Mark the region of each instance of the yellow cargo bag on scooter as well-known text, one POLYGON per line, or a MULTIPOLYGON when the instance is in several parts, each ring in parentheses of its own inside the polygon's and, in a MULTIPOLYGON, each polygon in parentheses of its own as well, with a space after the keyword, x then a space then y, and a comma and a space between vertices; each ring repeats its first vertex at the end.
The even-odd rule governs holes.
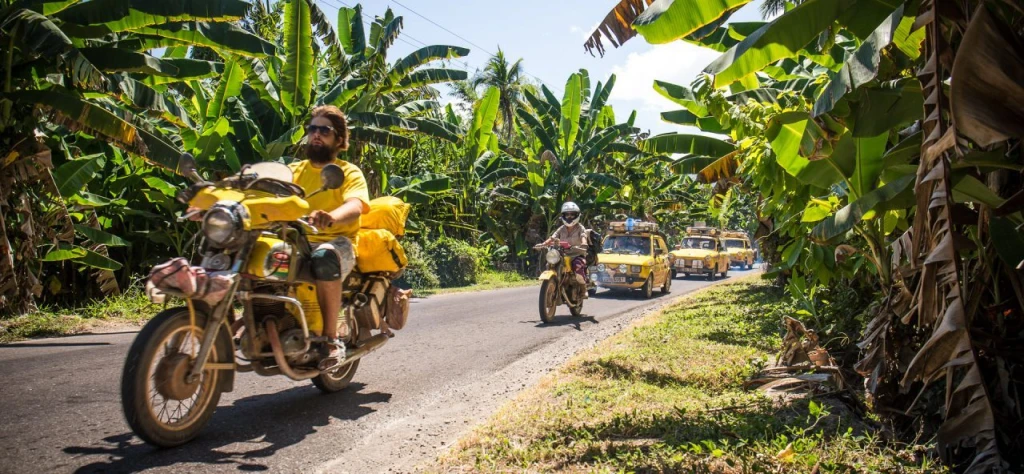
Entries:
POLYGON ((400 237, 404 236, 406 222, 411 208, 409 204, 405 203, 399 198, 391 196, 386 196, 371 200, 369 204, 370 210, 368 213, 361 216, 361 227, 367 229, 385 229, 395 236, 400 237))
POLYGON ((408 262, 405 252, 395 236, 386 229, 359 229, 356 239, 356 268, 362 273, 388 272, 394 273, 405 267, 408 262))

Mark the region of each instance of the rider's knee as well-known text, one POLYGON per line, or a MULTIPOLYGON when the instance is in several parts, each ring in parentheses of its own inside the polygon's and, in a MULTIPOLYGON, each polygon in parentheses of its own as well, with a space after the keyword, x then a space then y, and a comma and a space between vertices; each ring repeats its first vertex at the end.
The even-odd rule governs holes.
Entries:
POLYGON ((350 240, 343 236, 331 242, 319 245, 311 254, 311 263, 310 268, 313 278, 318 281, 336 281, 345 277, 351 272, 355 264, 355 258, 354 249, 350 240))

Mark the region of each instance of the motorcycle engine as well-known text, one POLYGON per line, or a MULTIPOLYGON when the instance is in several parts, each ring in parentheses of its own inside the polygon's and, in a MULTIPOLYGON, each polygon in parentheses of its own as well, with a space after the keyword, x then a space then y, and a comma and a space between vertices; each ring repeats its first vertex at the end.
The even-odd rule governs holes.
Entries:
POLYGON ((303 352, 305 344, 303 338, 303 332, 298 327, 281 332, 280 337, 283 351, 289 364, 293 366, 302 366, 310 364, 314 359, 315 349, 311 347, 309 351, 303 352))

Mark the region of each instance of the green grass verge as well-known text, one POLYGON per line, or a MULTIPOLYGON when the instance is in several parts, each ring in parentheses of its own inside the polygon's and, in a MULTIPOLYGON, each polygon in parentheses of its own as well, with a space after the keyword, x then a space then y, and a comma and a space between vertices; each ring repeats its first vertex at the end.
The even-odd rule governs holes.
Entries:
POLYGON ((161 306, 151 304, 141 289, 132 288, 121 294, 90 302, 80 307, 71 309, 43 308, 31 313, 7 319, 0 319, 0 343, 4 343, 31 338, 66 336, 85 332, 103 325, 141 325, 162 309, 161 306))
POLYGON ((792 398, 784 402, 742 388, 743 381, 781 345, 781 316, 795 314, 784 293, 764 283, 747 281, 718 286, 695 294, 581 354, 500 410, 490 421, 462 439, 433 468, 441 472, 808 472, 821 472, 935 472, 940 469, 917 447, 894 447, 881 442, 871 426, 851 413, 844 404, 828 399, 792 398))
POLYGON ((413 289, 415 297, 426 297, 436 295, 459 293, 488 290, 531 286, 539 283, 536 279, 523 276, 515 272, 489 270, 480 275, 476 284, 462 287, 444 288, 413 289))

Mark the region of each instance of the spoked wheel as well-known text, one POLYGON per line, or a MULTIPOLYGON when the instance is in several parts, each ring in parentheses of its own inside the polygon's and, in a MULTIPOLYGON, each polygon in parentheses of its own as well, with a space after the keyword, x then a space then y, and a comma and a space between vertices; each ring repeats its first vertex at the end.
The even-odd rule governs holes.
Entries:
POLYGON ((539 311, 541 320, 545 323, 551 323, 555 314, 558 303, 557 285, 555 281, 550 279, 544 281, 541 287, 539 299, 539 311))
MULTIPOLYGON (((122 406, 129 425, 138 436, 148 443, 161 447, 171 447, 183 444, 195 438, 212 416, 221 395, 219 370, 205 369, 196 380, 188 380, 187 375, 198 353, 203 336, 203 328, 190 326, 188 308, 173 308, 161 312, 148 323, 139 334, 129 350, 121 381, 122 406)), ((209 357, 209 362, 218 362, 218 351, 215 346, 209 357)))

